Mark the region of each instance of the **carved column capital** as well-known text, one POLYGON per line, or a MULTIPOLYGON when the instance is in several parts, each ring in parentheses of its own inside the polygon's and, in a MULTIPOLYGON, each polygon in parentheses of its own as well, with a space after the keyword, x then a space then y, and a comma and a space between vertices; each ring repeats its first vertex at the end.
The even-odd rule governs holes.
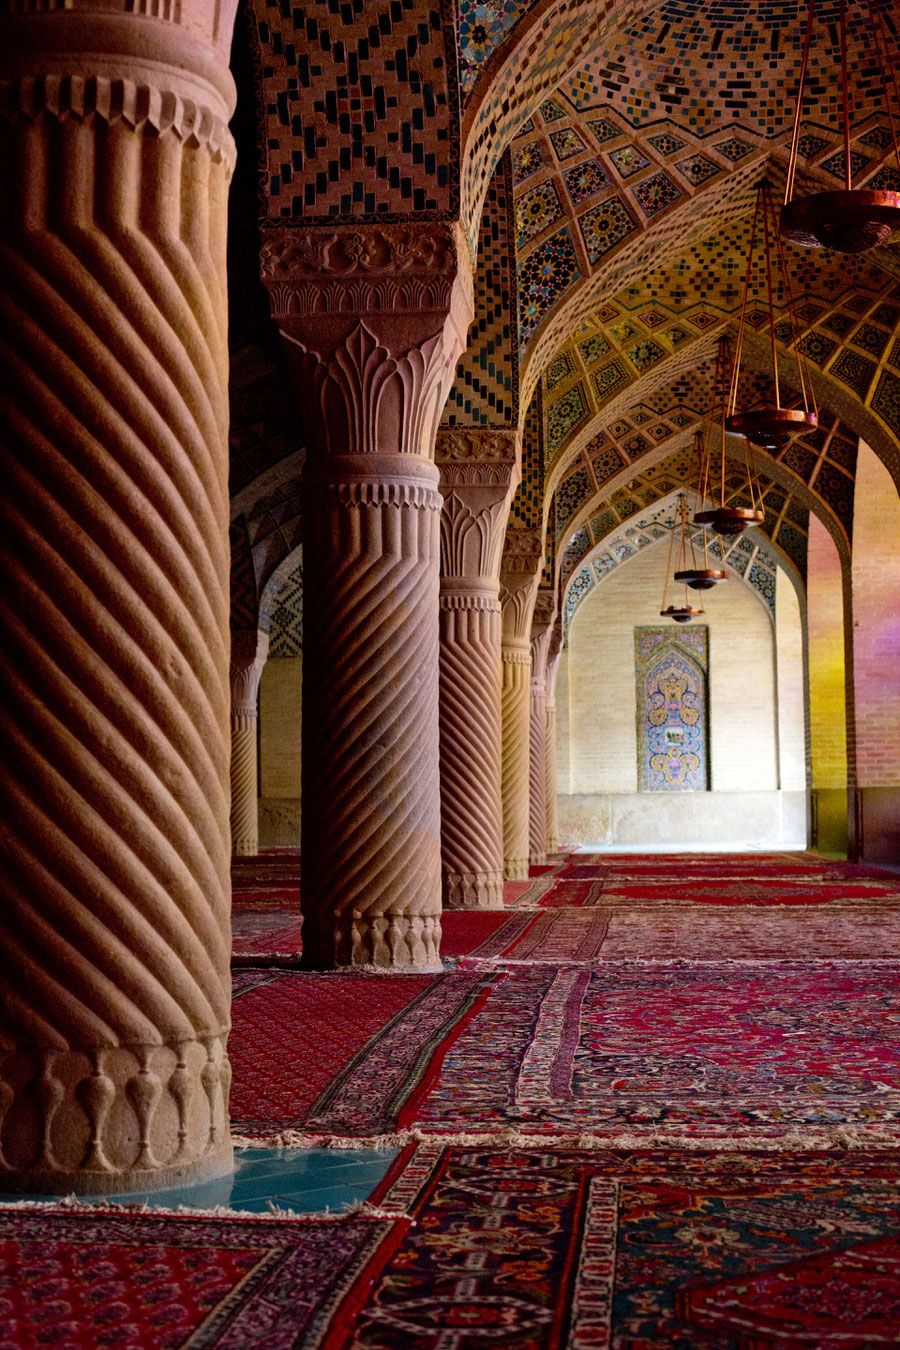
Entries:
POLYGON ((533 607, 543 568, 543 545, 540 530, 510 528, 507 530, 500 575, 500 595, 503 612, 503 643, 505 648, 520 648, 527 654, 530 642, 533 607))
POLYGON ((257 714, 257 700, 260 680, 269 650, 269 634, 260 630, 233 630, 230 663, 230 682, 232 706, 232 722, 238 716, 249 716, 255 719, 257 714))

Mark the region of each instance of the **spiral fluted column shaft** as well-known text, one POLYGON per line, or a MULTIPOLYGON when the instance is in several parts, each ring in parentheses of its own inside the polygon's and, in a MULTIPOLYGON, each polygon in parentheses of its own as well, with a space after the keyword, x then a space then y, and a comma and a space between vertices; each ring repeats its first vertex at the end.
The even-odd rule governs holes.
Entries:
POLYGON ((0 29, 0 286, 2 365, 0 452, 4 488, 0 553, 2 802, 5 842, 0 863, 0 1188, 96 1192, 153 1187, 229 1171, 227 1030, 229 1026, 228 647, 226 200, 232 162, 226 16, 187 1, 177 23, 74 10, 6 18, 0 29))
POLYGON ((556 747, 556 709, 555 700, 548 697, 546 709, 546 741, 545 758, 546 780, 546 850, 549 855, 558 851, 558 803, 556 747))
POLYGON ((546 861, 547 845, 546 719, 546 690, 543 681, 532 681, 530 689, 529 754, 529 860, 532 865, 540 865, 546 861))
POLYGON ((518 644, 504 643, 502 649, 502 793, 504 840, 504 876, 510 880, 528 879, 529 861, 530 700, 531 655, 528 642, 518 644))
POLYGON ((501 611, 495 582, 492 595, 443 594, 441 598, 440 693, 441 793, 441 830, 444 903, 451 908, 498 908, 503 903, 503 838, 501 792, 501 694, 500 675, 501 611))
POLYGON ((254 856, 258 854, 258 695, 260 679, 268 652, 268 633, 240 631, 233 634, 231 660, 231 828, 232 852, 234 856, 254 856))
POLYGON ((372 455, 367 462, 323 464, 307 485, 304 580, 306 613, 304 663, 303 754, 304 962, 314 968, 367 964, 385 967, 423 967, 437 964, 440 935, 440 830, 438 784, 438 611, 440 498, 436 468, 419 458, 395 456, 386 468, 372 455))

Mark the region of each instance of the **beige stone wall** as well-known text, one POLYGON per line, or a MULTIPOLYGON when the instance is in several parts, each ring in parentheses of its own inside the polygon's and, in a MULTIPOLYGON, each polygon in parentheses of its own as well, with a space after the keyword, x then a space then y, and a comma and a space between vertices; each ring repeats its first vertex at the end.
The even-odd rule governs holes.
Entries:
POLYGON ((570 733, 569 662, 568 651, 564 651, 560 654, 556 688, 556 706, 557 786, 559 794, 571 792, 570 769, 570 733))
POLYGON ((779 769, 779 788, 788 791, 803 791, 807 787, 803 665, 803 643, 799 597, 788 576, 779 569, 776 578, 776 653, 779 769))
POLYGON ((823 524, 815 516, 810 516, 807 591, 809 658, 809 683, 812 783, 813 789, 844 789, 847 784, 847 761, 844 638, 844 614, 840 560, 834 542, 823 524))
POLYGON ((260 805, 259 818, 260 846, 300 846, 302 657, 269 658, 262 673, 259 697, 260 743, 260 805))
MULTIPOLYGON (((667 543, 646 549, 589 593, 574 615, 570 628, 568 658, 570 791, 575 794, 617 794, 637 792, 637 745, 633 632, 636 626, 659 625, 660 595, 667 543)), ((716 589, 706 600, 710 647, 710 725, 712 789, 718 792, 774 791, 779 786, 775 706, 775 648, 773 626, 766 609, 751 590, 736 580, 716 589)), ((562 691, 557 696, 558 709, 562 708, 562 691)))

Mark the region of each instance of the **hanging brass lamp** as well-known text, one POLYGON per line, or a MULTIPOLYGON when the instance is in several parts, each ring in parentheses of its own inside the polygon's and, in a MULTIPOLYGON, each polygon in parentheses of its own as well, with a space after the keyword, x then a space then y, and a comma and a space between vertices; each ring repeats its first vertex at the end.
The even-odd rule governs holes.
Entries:
MULTIPOLYGON (((728 579, 727 570, 710 568, 708 535, 703 533, 702 556, 703 567, 699 567, 693 534, 686 541, 687 529, 683 524, 681 535, 682 568, 674 573, 674 581, 685 584, 689 589, 699 591, 711 589, 717 584, 728 579), (683 567, 689 546, 692 567, 683 567)), ((697 484, 698 502, 702 500, 700 492, 706 458, 703 431, 698 429, 695 442, 697 465, 697 484)), ((685 519, 688 511, 685 503, 685 519)), ((695 515, 694 524, 698 523, 695 515)))
POLYGON ((725 420, 726 430, 770 451, 782 449, 795 434, 813 430, 818 426, 818 416, 806 359, 802 352, 796 351, 801 389, 802 408, 782 407, 776 331, 776 312, 773 282, 773 246, 778 259, 786 313, 790 331, 790 343, 795 342, 800 333, 795 319, 789 272, 781 238, 776 227, 775 210, 768 181, 763 180, 759 186, 753 220, 735 356, 732 368, 728 415, 725 420), (775 398, 774 404, 747 411, 738 411, 737 402, 747 318, 747 309, 759 223, 762 227, 765 276, 775 398))
POLYGON ((746 489, 751 505, 747 507, 725 506, 727 414, 732 373, 737 364, 732 358, 730 343, 726 334, 719 341, 705 438, 702 448, 701 468, 698 485, 698 509, 694 514, 693 523, 705 528, 710 527, 723 536, 739 535, 746 527, 763 523, 765 515, 760 508, 758 483, 750 457, 748 442, 744 441, 744 467, 746 478, 746 489), (719 423, 720 447, 718 462, 714 463, 712 432, 715 422, 719 423), (703 505, 717 490, 718 506, 706 509, 703 505))
MULTIPOLYGON (((843 112, 844 189, 793 197, 806 77, 812 29, 815 0, 809 0, 809 4, 784 202, 781 214, 781 235, 791 243, 812 248, 826 248, 849 254, 860 253, 885 242, 894 229, 900 227, 900 192, 872 188, 853 189, 850 135, 846 0, 840 0, 840 70, 843 112)), ((871 1, 867 0, 870 25, 883 82, 885 103, 889 116, 895 156, 900 164, 894 109, 887 86, 887 73, 890 69, 895 103, 900 108, 896 69, 897 56, 889 53, 883 14, 871 1)))
POLYGON ((670 538, 660 616, 670 618, 675 622, 681 624, 686 623, 704 613, 703 607, 696 608, 690 604, 687 583, 684 587, 684 603, 679 605, 671 604, 667 605, 668 593, 675 551, 676 533, 678 538, 677 565, 682 570, 674 572, 674 580, 683 582, 686 562, 686 543, 688 512, 685 494, 681 493, 678 500, 679 525, 677 531, 673 529, 670 538))

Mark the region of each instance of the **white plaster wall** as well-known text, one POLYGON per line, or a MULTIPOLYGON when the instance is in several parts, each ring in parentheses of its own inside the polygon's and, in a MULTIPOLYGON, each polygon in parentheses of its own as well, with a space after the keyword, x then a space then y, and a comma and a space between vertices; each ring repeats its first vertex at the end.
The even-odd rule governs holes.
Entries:
MULTIPOLYGON (((625 794, 638 791, 634 627, 658 624, 662 585, 668 544, 664 540, 638 554, 592 590, 576 611, 570 626, 568 655, 570 792, 574 794, 625 794)), ((710 741, 712 792, 776 791, 778 786, 774 629, 767 610, 751 590, 735 578, 704 596, 710 648, 710 741)))

